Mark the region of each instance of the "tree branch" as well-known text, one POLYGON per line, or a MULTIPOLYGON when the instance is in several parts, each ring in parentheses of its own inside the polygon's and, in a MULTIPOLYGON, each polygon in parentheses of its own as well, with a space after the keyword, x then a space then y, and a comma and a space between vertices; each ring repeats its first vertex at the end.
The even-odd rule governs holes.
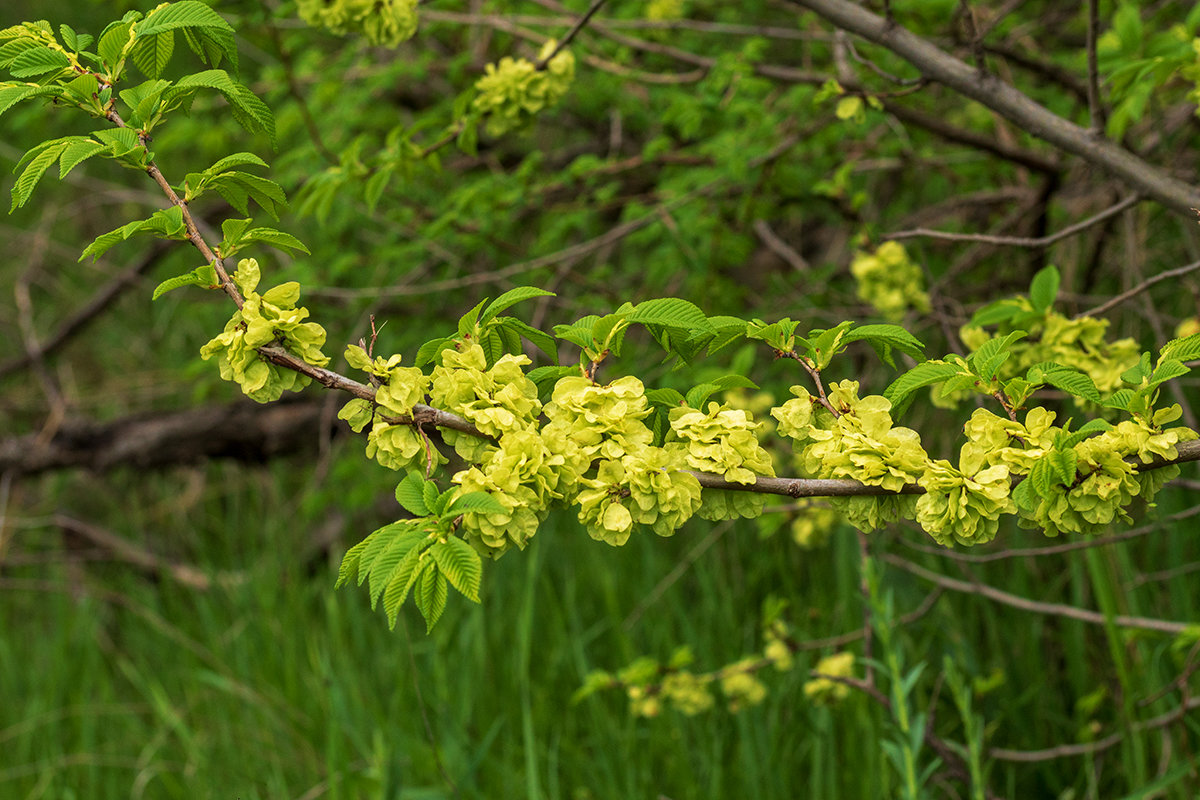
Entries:
POLYGON ((1139 192, 1156 200, 1177 213, 1194 219, 1191 209, 1200 207, 1200 191, 1106 139, 1060 117, 992 74, 982 72, 945 52, 928 41, 848 0, 789 0, 793 4, 813 11, 834 25, 882 46, 908 61, 925 76, 989 108, 1027 132, 1115 175, 1139 192))

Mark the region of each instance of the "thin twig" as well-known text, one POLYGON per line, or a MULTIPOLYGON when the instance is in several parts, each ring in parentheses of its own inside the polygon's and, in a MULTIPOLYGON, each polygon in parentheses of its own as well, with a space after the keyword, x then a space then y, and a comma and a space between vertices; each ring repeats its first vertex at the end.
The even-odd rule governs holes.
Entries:
POLYGON ((584 14, 562 38, 545 58, 540 59, 534 64, 537 70, 544 70, 549 63, 555 56, 569 45, 578 34, 588 23, 607 0, 593 0, 591 5, 584 14))
POLYGON ((1126 615, 1109 615, 1069 605, 1030 600, 995 588, 989 585, 958 580, 934 572, 893 554, 884 554, 884 559, 890 564, 951 591, 981 596, 998 603, 1033 613, 1061 617, 1096 625, 1106 625, 1110 623, 1117 626, 1158 632, 1177 636, 1192 627, 1189 623, 1126 615))
POLYGON ((1087 31, 1086 40, 1088 76, 1087 85, 1087 95, 1090 124, 1090 129, 1093 134, 1100 135, 1104 127, 1104 115, 1099 92, 1099 73, 1097 51, 1097 43, 1099 36, 1100 23, 1099 14, 1099 0, 1088 0, 1087 15, 1087 31))
POLYGON ((1096 316, 1140 294, 1160 282, 1184 276, 1200 268, 1200 260, 1187 265, 1163 272, 1153 276, 1124 292, 1097 306, 1079 313, 1076 318, 1087 316, 1096 316))
POLYGON ((920 228, 883 235, 882 240, 896 240, 925 237, 948 241, 969 242, 1028 248, 1044 248, 1064 239, 1077 234, 1118 214, 1138 203, 1143 198, 1135 194, 1086 219, 1065 228, 1055 233, 1040 237, 1015 237, 980 234, 965 234, 920 228))

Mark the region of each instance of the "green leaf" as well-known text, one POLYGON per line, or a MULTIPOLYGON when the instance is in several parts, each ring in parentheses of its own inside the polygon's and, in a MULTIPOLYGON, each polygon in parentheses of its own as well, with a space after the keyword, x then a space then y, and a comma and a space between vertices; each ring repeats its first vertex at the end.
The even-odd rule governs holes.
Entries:
POLYGON ((1152 373, 1150 358, 1150 354, 1146 352, 1142 354, 1138 364, 1125 371, 1120 377, 1124 382, 1132 384, 1141 384, 1143 380, 1149 378, 1152 373))
POLYGON ((444 504, 441 500, 441 493, 434 482, 430 480, 425 480, 422 484, 421 489, 422 489, 424 505, 429 509, 429 513, 434 514, 438 514, 444 504))
POLYGON ((1049 466, 1045 471, 1049 473, 1063 485, 1069 487, 1073 484, 1076 474, 1077 455, 1073 449, 1056 449, 1047 453, 1044 459, 1049 466))
POLYGON ((893 407, 897 407, 911 394, 921 388, 944 381, 960 373, 963 369, 957 365, 938 360, 930 360, 917 365, 907 372, 901 375, 884 391, 883 396, 892 403, 893 407))
POLYGON ((507 509, 488 493, 484 492, 471 492, 457 495, 444 512, 445 516, 457 516, 464 513, 473 512, 488 514, 502 514, 507 513, 507 509))
POLYGON ((1033 490, 1041 497, 1049 497, 1055 485, 1057 476, 1049 461, 1047 456, 1043 456, 1033 466, 1028 478, 1032 482, 1033 490))
MULTIPOLYGON (((115 22, 107 26, 100 36, 97 47, 97 51, 108 70, 116 70, 123 57, 125 47, 130 43, 132 23, 115 22)), ((114 78, 119 76, 114 74, 114 78)))
POLYGON ((1025 309, 1015 300, 1010 298, 994 302, 983 307, 976 311, 968 323, 968 327, 986 327, 999 324, 1010 320, 1019 314, 1025 313, 1025 309))
POLYGON ((1060 275, 1058 269, 1051 264, 1038 271, 1031 282, 1029 297, 1031 303, 1036 311, 1043 313, 1049 311, 1058 293, 1060 282, 1060 275))
POLYGON ((26 100, 40 96, 52 96, 59 97, 63 95, 64 91, 60 86, 11 86, 6 88, 0 88, 0 116, 15 105, 26 100))
POLYGON ((189 44, 211 63, 216 63, 214 56, 218 53, 225 56, 236 68, 237 52, 233 29, 226 20, 205 4, 196 0, 180 0, 152 11, 140 22, 134 26, 134 32, 140 37, 181 29, 192 29, 185 32, 190 35, 189 44), (217 53, 212 52, 215 46, 217 53))
POLYGON ((523 337, 556 362, 558 361, 557 343, 554 337, 530 325, 515 317, 503 317, 499 324, 504 328, 513 332, 518 335, 523 337))
POLYGON ((631 322, 697 331, 712 332, 712 328, 703 312, 691 302, 678 298, 658 298, 645 301, 636 305, 633 310, 626 318, 631 322))
POLYGON ((693 387, 687 393, 685 399, 686 404, 693 408, 702 409, 703 405, 714 392, 719 391, 721 387, 713 383, 703 383, 693 387))
POLYGON ((1034 382, 1045 383, 1067 393, 1084 399, 1090 402, 1099 403, 1101 399, 1098 391, 1093 381, 1088 375, 1067 367, 1040 370, 1035 367, 1030 368, 1028 374, 1034 382))
POLYGON ((561 378, 580 375, 579 366, 547 366, 539 367, 529 371, 526 376, 530 380, 537 386, 540 395, 546 387, 553 386, 561 378))
POLYGON ((106 144, 89 139, 82 138, 73 142, 63 150, 59 160, 60 168, 59 179, 63 179, 80 163, 108 149, 106 144))
POLYGON ((25 50, 14 59, 9 67, 10 74, 17 78, 28 78, 41 76, 60 71, 70 67, 70 59, 63 52, 46 46, 42 46, 25 50))
POLYGON ((1191 369, 1175 358, 1168 358, 1159 360, 1161 361, 1150 376, 1149 387, 1155 387, 1166 381, 1186 375, 1191 369))
POLYGON ((1129 406, 1136 394, 1133 390, 1125 388, 1112 393, 1109 397, 1103 400, 1102 405, 1108 408, 1113 408, 1121 410, 1128 410, 1129 406))
POLYGON ((430 551, 440 571, 457 591, 473 602, 480 603, 479 592, 482 575, 482 563, 479 555, 474 548, 461 538, 451 536, 446 541, 435 544, 430 551))
POLYGON ((165 70, 171 58, 174 48, 174 34, 171 30, 160 33, 148 35, 139 35, 130 55, 133 62, 142 73, 150 78, 159 78, 165 70))
POLYGON ((1041 498, 1035 493, 1033 484, 1028 476, 1017 484, 1012 493, 1012 497, 1018 508, 1026 512, 1030 512, 1037 508, 1041 498))
POLYGON ((247 152, 239 152, 220 159, 204 171, 206 175, 213 176, 217 175, 234 167, 252 165, 266 168, 270 166, 257 155, 247 152))
POLYGON ((443 337, 426 342, 420 347, 415 360, 415 366, 422 367, 433 362, 442 351, 448 348, 453 348, 454 339, 450 337, 443 337))
POLYGON ((10 212, 22 206, 28 201, 37 185, 47 170, 61 155, 70 146, 71 141, 55 140, 40 145, 27 153, 17 166, 18 170, 23 164, 27 164, 24 170, 13 186, 10 212), (36 153, 31 159, 30 153, 36 153), (36 151, 41 148, 40 152, 36 151))
POLYGON ((676 390, 671 388, 662 388, 650 390, 645 392, 646 399, 651 405, 667 408, 673 408, 688 404, 686 399, 683 394, 676 390))
POLYGON ((995 378, 999 368, 1012 354, 1011 345, 1016 341, 1028 335, 1025 331, 1014 331, 1004 336, 991 338, 968 358, 968 363, 976 374, 984 380, 991 381, 995 378))
POLYGON ((420 545, 427 535, 422 531, 412 530, 410 526, 403 526, 409 529, 402 531, 398 530, 390 537, 390 541, 382 547, 370 567, 368 589, 372 609, 376 608, 378 600, 395 575, 401 562, 412 552, 421 550, 420 545))
POLYGON ((543 296, 555 296, 555 293, 535 287, 527 286, 520 286, 505 292, 490 303, 479 317, 479 323, 485 323, 495 317, 501 312, 515 304, 531 298, 543 296))
POLYGON ((1200 332, 1189 336, 1173 340, 1169 342, 1161 348, 1158 361, 1159 364, 1168 359, 1173 359, 1183 362, 1200 359, 1200 332))
POLYGON ((357 580, 362 554, 371 537, 368 536, 348 550, 344 556, 340 565, 338 577, 334 588, 337 589, 350 582, 357 580))
POLYGON ((383 593, 383 606, 389 622, 389 626, 394 628, 399 609, 424 570, 433 564, 432 559, 422 559, 421 555, 425 551, 421 548, 412 548, 399 563, 383 593))
POLYGON ((428 634, 444 612, 448 595, 447 580, 436 567, 425 570, 414 598, 417 605, 426 621, 427 626, 426 633, 428 634))
POLYGON ((919 360, 924 360, 924 344, 918 339, 902 327, 892 324, 869 324, 856 327, 845 334, 844 341, 848 343, 861 340, 865 340, 873 345, 882 344, 905 353, 919 360))
POLYGON ((409 471, 406 476, 397 486, 395 494, 398 503, 410 513, 418 517, 428 516, 431 512, 425 501, 424 488, 425 480, 419 472, 409 471))
POLYGON ((151 301, 156 300, 162 295, 174 289, 190 285, 200 286, 206 288, 212 287, 217 281, 215 270, 211 265, 204 265, 186 273, 168 279, 160 283, 154 290, 151 301))
POLYGON ((260 242, 279 249, 302 252, 311 255, 309 249, 298 239, 290 234, 270 228, 253 228, 243 236, 242 242, 260 242))

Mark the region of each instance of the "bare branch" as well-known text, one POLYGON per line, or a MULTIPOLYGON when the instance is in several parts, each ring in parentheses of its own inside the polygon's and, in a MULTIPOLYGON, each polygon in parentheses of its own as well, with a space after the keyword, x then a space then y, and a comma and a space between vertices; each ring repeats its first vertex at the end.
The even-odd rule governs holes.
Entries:
POLYGON ((1138 203, 1142 198, 1136 194, 1128 197, 1095 215, 1052 234, 1041 237, 1013 237, 982 234, 965 234, 920 228, 883 235, 882 240, 896 240, 925 237, 948 241, 970 242, 1028 248, 1043 248, 1081 232, 1116 215, 1138 203))
POLYGON ((1015 88, 988 73, 982 73, 922 38, 848 0, 789 0, 795 5, 812 10, 836 26, 887 48, 911 63, 927 77, 991 109, 1028 132, 1119 177, 1136 190, 1154 199, 1179 214, 1193 218, 1191 209, 1200 207, 1200 190, 1181 181, 1103 137, 1097 136, 1052 112, 1015 88))

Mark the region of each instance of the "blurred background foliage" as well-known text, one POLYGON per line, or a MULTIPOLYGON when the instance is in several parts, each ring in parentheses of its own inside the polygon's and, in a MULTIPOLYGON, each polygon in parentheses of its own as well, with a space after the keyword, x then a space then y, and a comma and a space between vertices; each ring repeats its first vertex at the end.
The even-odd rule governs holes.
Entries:
MULTIPOLYGON (((336 798, 893 797, 899 789, 879 744, 895 738, 893 716, 861 693, 831 707, 804 701, 805 670, 843 646, 861 654, 860 542, 844 527, 819 547, 799 548, 788 533, 805 511, 789 506, 750 524, 692 523, 671 540, 639 535, 618 550, 590 541, 570 517, 550 520, 528 550, 488 565, 481 608, 455 603, 430 637, 407 609, 393 634, 358 593, 331 591, 341 552, 395 515, 394 477, 363 459, 360 444, 331 424, 339 400, 312 388, 298 401, 321 409, 297 444, 161 466, 58 470, 0 480, 0 795, 9 797, 336 798), (590 672, 690 648, 700 669, 711 669, 762 649, 761 609, 778 597, 802 649, 794 671, 766 677, 768 700, 744 711, 634 718, 619 691, 568 701, 590 672)), ((297 279, 335 354, 380 322, 379 352, 414 352, 481 299, 525 283, 558 292, 516 312, 541 328, 660 295, 688 298, 708 313, 806 320, 812 327, 882 318, 860 298, 848 265, 891 233, 919 227, 1003 236, 1041 237, 1106 209, 1131 190, 938 85, 915 85, 916 71, 885 50, 856 41, 848 51, 816 17, 775 1, 610 1, 577 41, 577 81, 565 99, 526 129, 414 162, 398 143, 434 144, 454 121, 454 101, 501 55, 533 55, 545 38, 562 35, 584 3, 444 1, 423 4, 419 36, 393 51, 306 27, 288 2, 215 4, 239 32, 240 77, 276 111, 279 149, 249 138, 212 98, 156 131, 157 162, 172 182, 238 149, 262 154, 293 203, 275 227, 301 236, 312 256, 258 252, 267 285, 297 279), (881 102, 849 107, 821 88, 831 79, 881 102)), ((1147 725, 1191 698, 1198 635, 1173 636, 1015 608, 972 592, 947 592, 898 563, 1043 602, 1200 624, 1193 481, 1187 468, 1141 536, 1100 548, 981 564, 950 560, 914 528, 894 527, 867 540, 898 617, 892 646, 910 664, 927 663, 911 699, 945 740, 964 741, 964 722, 943 685, 943 656, 960 665, 984 722, 990 791, 1003 797, 1196 797, 1195 715, 1147 725), (1038 760, 1010 755, 1076 745, 1038 760)), ((129 242, 94 263, 75 261, 90 239, 163 205, 149 180, 93 160, 0 223, 7 257, 0 262, 0 365, 18 357, 128 271, 116 298, 79 333, 34 367, 0 369, 0 432, 7 439, 125 417, 235 403, 236 393, 197 352, 230 315, 223 298, 182 289, 150 304, 155 283, 198 265, 191 249, 129 242)), ((1037 269, 1055 263, 1063 273, 1062 312, 1074 315, 1156 274, 1200 258, 1196 223, 1145 202, 1046 248, 916 239, 905 242, 926 283, 932 310, 903 320, 937 354, 961 349, 955 332, 982 303, 1025 290, 1037 269)), ((1180 66, 1191 62, 1200 13, 1184 2, 1103 3, 1099 50, 1107 135, 1193 184, 1199 129, 1180 66)), ((1071 4, 895 0, 892 11, 905 26, 968 58, 974 29, 989 68, 1063 117, 1087 125, 1085 12, 1071 4)), ((606 370, 683 390, 705 378, 740 371, 782 400, 798 370, 748 346, 674 372, 639 345, 606 370)), ((1153 349, 1197 313, 1198 283, 1193 275, 1162 283, 1110 311, 1111 331, 1153 349)), ((83 117, 28 103, 6 113, 0 159, 8 169, 39 140, 88 130, 83 117)), ((133 2, 45 2, 36 14, 94 34, 133 2)), ((935 455, 948 455, 963 414, 917 402, 905 418, 935 455)), ((895 375, 866 351, 834 363, 828 379, 853 378, 879 393, 895 375)), ((970 797, 964 776, 936 770, 928 796, 970 797)), ((991 549, 1044 547, 1040 534, 1005 529, 991 549)), ((235 213, 211 195, 192 209, 212 226, 235 213)), ((30 15, 28 5, 0 1, 6 26, 30 15)), ((1176 399, 1195 401, 1195 383, 1184 381, 1176 399)))

